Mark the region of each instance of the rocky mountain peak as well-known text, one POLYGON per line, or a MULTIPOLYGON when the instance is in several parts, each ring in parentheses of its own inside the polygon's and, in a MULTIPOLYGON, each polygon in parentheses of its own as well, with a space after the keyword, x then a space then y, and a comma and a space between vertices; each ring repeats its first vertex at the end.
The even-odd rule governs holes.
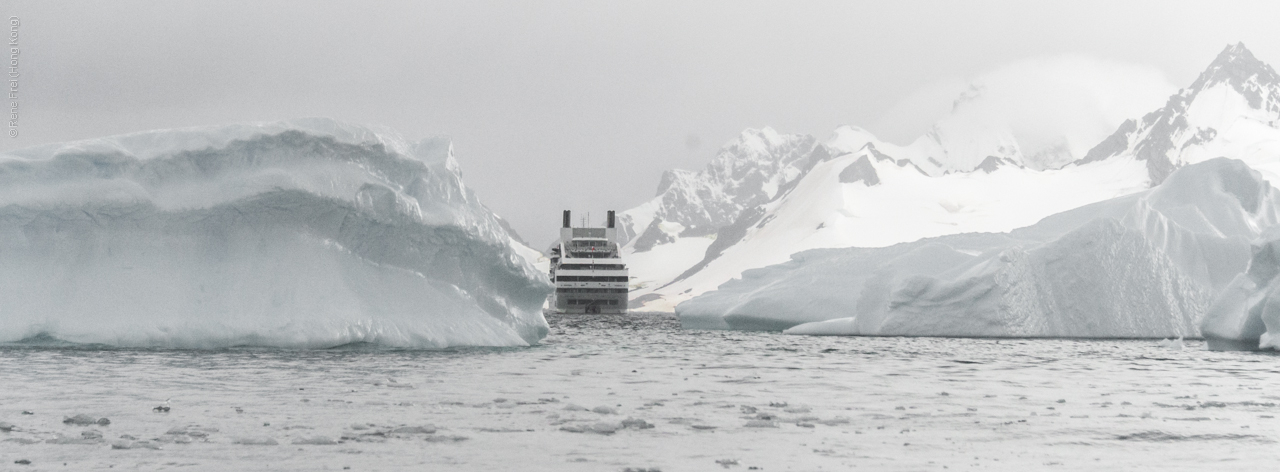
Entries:
POLYGON ((1145 115, 1140 121, 1130 120, 1123 123, 1115 133, 1089 151, 1078 163, 1083 164, 1121 155, 1130 155, 1141 161, 1146 161, 1151 185, 1158 185, 1175 170, 1186 163, 1183 153, 1186 149, 1210 144, 1222 129, 1236 117, 1192 117, 1195 109, 1192 105, 1202 99, 1209 100, 1211 110, 1223 106, 1217 101, 1230 100, 1220 93, 1204 93, 1224 84, 1241 97, 1253 111, 1253 119, 1274 127, 1275 117, 1280 114, 1280 77, 1271 66, 1259 60, 1241 43, 1226 46, 1190 87, 1181 90, 1170 97, 1166 105, 1145 115))
POLYGON ((1210 65, 1200 75, 1190 88, 1194 91, 1200 91, 1221 83, 1227 83, 1250 99, 1251 105, 1258 106, 1263 97, 1259 96, 1257 103, 1251 95, 1255 95, 1263 89, 1270 89, 1271 95, 1276 93, 1276 88, 1280 83, 1280 77, 1272 67, 1256 58, 1242 42, 1225 47, 1210 65))
MULTIPOLYGON (((722 147, 702 171, 675 170, 664 172, 655 199, 621 215, 624 236, 628 239, 663 230, 651 221, 671 223, 663 226, 667 228, 678 227, 680 236, 703 236, 715 234, 720 228, 734 222, 743 210, 769 201, 811 167, 819 146, 816 139, 810 135, 782 134, 768 127, 757 129, 747 129, 722 147)), ((671 240, 654 233, 651 239, 658 244, 671 240)))

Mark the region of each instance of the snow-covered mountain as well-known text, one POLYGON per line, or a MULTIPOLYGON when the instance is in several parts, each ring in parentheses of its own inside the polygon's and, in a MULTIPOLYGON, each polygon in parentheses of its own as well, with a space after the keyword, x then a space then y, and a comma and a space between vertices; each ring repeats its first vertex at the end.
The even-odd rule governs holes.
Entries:
POLYGON ((680 305, 677 310, 685 327, 719 329, 785 329, 794 334, 965 336, 1138 337, 1199 336, 1198 324, 1208 304, 1249 264, 1250 241, 1280 221, 1280 191, 1241 161, 1221 158, 1183 167, 1156 188, 1055 214, 1033 225, 1006 233, 965 233, 876 248, 819 249, 798 253, 787 263, 749 271, 711 292, 680 305))
POLYGON ((633 288, 651 289, 670 280, 701 259, 719 230, 738 220, 744 210, 755 208, 774 199, 810 169, 814 163, 830 155, 811 136, 780 134, 770 128, 746 130, 735 140, 724 146, 702 171, 671 170, 663 174, 656 196, 648 202, 619 214, 619 233, 627 240, 624 249, 633 277, 633 288))
MULTIPOLYGON (((657 246, 648 253, 629 255, 637 273, 661 275, 633 286, 633 306, 643 310, 669 310, 679 303, 713 289, 749 269, 786 262, 791 254, 814 248, 881 247, 924 238, 967 232, 1005 232, 1032 224, 1046 216, 1107 199, 1142 191, 1152 185, 1150 159, 1128 152, 1102 153, 1114 136, 1076 162, 1060 168, 1042 168, 1055 157, 1023 157, 1007 128, 979 123, 968 125, 961 118, 964 105, 982 92, 977 89, 956 103, 957 115, 943 120, 929 133, 906 147, 884 142, 865 130, 848 126, 838 128, 832 137, 814 147, 809 168, 767 203, 743 210, 739 219, 699 245, 675 237, 670 249, 657 246)), ((1274 90, 1271 70, 1238 45, 1228 48, 1193 86, 1174 95, 1169 103, 1181 103, 1179 97, 1189 97, 1180 116, 1189 123, 1216 123, 1220 131, 1196 143, 1181 146, 1180 163, 1201 162, 1216 152, 1242 160, 1261 171, 1265 179, 1280 182, 1280 149, 1276 135, 1273 99, 1248 99, 1275 93, 1249 95, 1235 90, 1274 90), (1190 93, 1198 87, 1208 91, 1190 93)), ((1135 137, 1138 150, 1145 141, 1135 137)))
POLYGON ((1131 159, 1143 162, 1147 169, 1149 185, 1159 185, 1175 168, 1219 156, 1235 157, 1264 172, 1271 181, 1280 176, 1280 163, 1273 159, 1280 149, 1280 95, 1280 77, 1271 66, 1257 59, 1241 42, 1225 48, 1191 86, 1170 97, 1165 106, 1146 115, 1140 120, 1128 120, 1108 138, 1092 149, 1080 160, 1081 164, 1106 160, 1131 159))
MULTIPOLYGON (((820 144, 812 136, 780 134, 770 128, 746 130, 735 140, 723 147, 705 169, 697 172, 675 170, 664 173, 656 196, 644 204, 620 213, 621 233, 629 239, 624 249, 633 275, 633 308, 652 310, 672 310, 673 302, 649 303, 669 298, 656 291, 701 268, 700 262, 715 258, 723 249, 741 239, 749 220, 758 221, 765 213, 764 207, 788 194, 818 164, 829 161, 838 154, 862 151, 923 176, 947 176, 962 168, 990 172, 1002 166, 1022 167, 1016 144, 1008 134, 968 138, 963 135, 961 124, 941 124, 909 146, 900 146, 880 141, 866 131, 851 127, 839 128, 831 140, 820 144), (971 157, 988 148, 993 153, 979 160, 971 157), (887 157, 882 148, 900 157, 887 157), (722 231, 729 231, 729 239, 722 239, 722 231), (736 222, 744 228, 731 228, 736 222)), ((748 264, 758 262, 757 258, 750 258, 748 264)))
POLYGON ((529 345, 548 333, 540 308, 551 285, 521 254, 533 252, 515 242, 497 219, 463 183, 450 142, 433 138, 409 144, 393 132, 320 119, 303 120, 155 131, 25 149, 0 155, 0 343, 44 335, 68 341, 128 346, 211 347, 242 345, 324 347, 359 342, 418 347, 466 345, 529 345))
POLYGON ((718 233, 750 213, 752 218, 758 217, 762 206, 783 196, 817 164, 831 159, 836 153, 868 148, 873 152, 883 150, 895 156, 892 161, 928 176, 940 176, 977 170, 992 171, 1001 166, 1023 166, 1024 160, 1011 130, 1002 123, 975 119, 972 104, 982 99, 982 88, 973 88, 955 101, 953 114, 935 124, 928 133, 905 147, 883 142, 864 130, 848 127, 840 128, 830 142, 820 144, 813 136, 780 134, 769 128, 745 130, 738 138, 722 147, 702 171, 671 170, 662 176, 656 197, 647 202, 620 214, 621 234, 629 240, 625 250, 633 275, 633 308, 668 310, 675 306, 670 303, 648 304, 659 299, 652 292, 678 278, 725 244, 713 245, 718 233))
POLYGON ((643 252, 679 237, 713 236, 718 229, 734 222, 744 209, 754 208, 773 199, 781 189, 804 173, 812 165, 811 156, 815 150, 816 140, 808 135, 782 135, 770 128, 746 130, 734 141, 724 146, 703 170, 696 172, 676 169, 664 172, 655 197, 644 204, 619 214, 620 231, 637 251, 643 252))
POLYGON ((744 213, 737 222, 721 230, 698 261, 664 285, 651 289, 643 286, 633 293, 633 300, 646 301, 645 309, 671 309, 680 302, 713 289, 749 269, 785 262, 796 252, 816 248, 881 247, 924 238, 964 232, 1007 231, 1034 223, 1046 215, 1142 190, 1141 167, 1126 161, 1098 163, 1082 168, 1038 171, 1000 161, 972 172, 930 176, 913 163, 882 151, 864 130, 844 126, 824 145, 836 155, 819 162, 784 195, 744 213))

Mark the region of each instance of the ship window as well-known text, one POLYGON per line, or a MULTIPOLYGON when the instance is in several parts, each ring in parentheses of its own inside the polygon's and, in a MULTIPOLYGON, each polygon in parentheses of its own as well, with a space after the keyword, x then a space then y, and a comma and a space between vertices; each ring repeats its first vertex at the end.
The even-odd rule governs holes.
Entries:
POLYGON ((556 277, 556 281, 575 282, 627 282, 629 277, 619 276, 572 276, 563 275, 556 277))
POLYGON ((564 294, 599 293, 628 293, 630 289, 622 288, 556 288, 555 292, 558 293, 564 294))

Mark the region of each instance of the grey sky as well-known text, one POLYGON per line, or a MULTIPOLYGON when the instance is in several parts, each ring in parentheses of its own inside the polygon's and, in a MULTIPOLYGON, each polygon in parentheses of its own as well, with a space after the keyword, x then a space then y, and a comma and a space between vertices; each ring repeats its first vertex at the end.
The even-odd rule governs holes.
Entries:
POLYGON ((811 133, 822 139, 839 124, 857 124, 890 139, 903 140, 919 132, 932 119, 902 120, 903 102, 930 96, 921 93, 1026 59, 1074 54, 1151 68, 1175 86, 1187 86, 1225 44, 1243 41, 1261 60, 1280 65, 1279 2, 966 1, 962 2, 746 2, 739 1, 529 2, 452 1, 444 2, 60 2, 5 1, 0 14, 21 18, 21 136, 0 142, 1 149, 150 129, 315 116, 391 126, 408 137, 451 136, 468 185, 539 249, 553 238, 562 208, 593 212, 629 208, 651 197, 664 168, 700 169, 720 145, 748 127, 771 126, 782 132, 811 133), (565 187, 560 176, 578 177, 585 185, 565 187))

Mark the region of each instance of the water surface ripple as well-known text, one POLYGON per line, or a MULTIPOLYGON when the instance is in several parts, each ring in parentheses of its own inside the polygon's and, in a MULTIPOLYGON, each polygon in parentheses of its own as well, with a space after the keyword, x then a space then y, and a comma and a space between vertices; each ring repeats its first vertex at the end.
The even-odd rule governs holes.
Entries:
POLYGON ((670 315, 643 314, 630 316, 586 315, 551 317, 552 334, 535 348, 408 351, 362 346, 307 351, 244 348, 213 351, 125 350, 41 342, 0 346, 0 469, 285 470, 690 470, 1041 470, 1270 468, 1280 457, 1280 396, 1277 357, 1271 354, 1209 352, 1197 341, 1178 351, 1149 340, 1020 340, 925 338, 809 337, 764 333, 681 330, 670 315), (77 414, 93 423, 67 424, 77 414), (155 412, 169 398, 170 412, 155 412))

